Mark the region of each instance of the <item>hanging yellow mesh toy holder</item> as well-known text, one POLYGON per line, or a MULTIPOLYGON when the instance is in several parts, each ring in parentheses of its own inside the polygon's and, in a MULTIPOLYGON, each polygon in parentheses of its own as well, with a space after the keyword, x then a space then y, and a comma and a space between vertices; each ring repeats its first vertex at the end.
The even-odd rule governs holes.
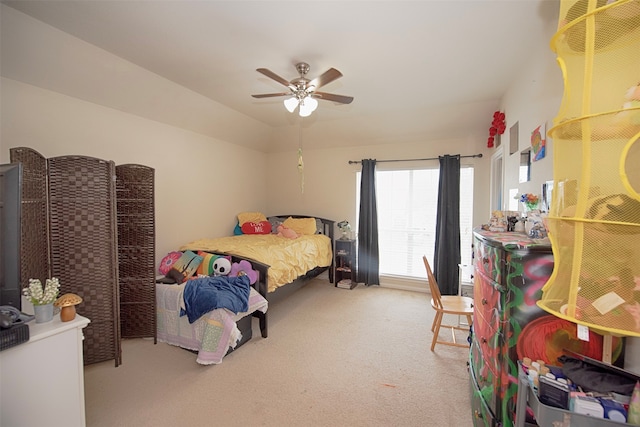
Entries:
POLYGON ((554 256, 554 271, 543 289, 543 295, 538 304, 541 308, 561 318, 584 325, 606 334, 640 336, 640 0, 620 0, 609 3, 605 0, 562 0, 559 29, 551 43, 564 77, 564 92, 560 110, 548 135, 553 139, 554 181, 548 225, 554 256))

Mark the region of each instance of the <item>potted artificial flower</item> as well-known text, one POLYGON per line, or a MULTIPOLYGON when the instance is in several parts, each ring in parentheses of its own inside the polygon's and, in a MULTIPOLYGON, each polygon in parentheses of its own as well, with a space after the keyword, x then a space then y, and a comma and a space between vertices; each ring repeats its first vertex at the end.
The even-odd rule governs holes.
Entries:
POLYGON ((539 199, 539 198, 536 194, 528 193, 524 193, 519 197, 519 201, 525 206, 525 211, 528 212, 538 209, 539 199))
POLYGON ((53 319, 53 304, 58 295, 60 286, 58 279, 54 277, 46 280, 44 289, 41 282, 39 279, 29 279, 29 286, 23 289, 23 294, 33 305, 36 318, 36 323, 42 323, 47 322, 53 319))

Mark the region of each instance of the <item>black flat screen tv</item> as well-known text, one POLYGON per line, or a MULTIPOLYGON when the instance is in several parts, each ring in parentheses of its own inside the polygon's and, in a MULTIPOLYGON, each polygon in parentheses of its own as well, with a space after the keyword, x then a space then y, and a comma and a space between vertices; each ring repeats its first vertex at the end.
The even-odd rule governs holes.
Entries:
POLYGON ((9 164, 0 164, 0 306, 8 305, 20 310, 21 306, 21 259, 21 208, 22 166, 19 162, 9 164))

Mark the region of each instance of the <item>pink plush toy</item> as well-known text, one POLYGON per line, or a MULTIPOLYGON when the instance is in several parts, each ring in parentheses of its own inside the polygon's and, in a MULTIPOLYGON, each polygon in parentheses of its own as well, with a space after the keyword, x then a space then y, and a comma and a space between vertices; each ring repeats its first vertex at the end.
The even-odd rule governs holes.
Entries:
POLYGON ((295 239, 299 236, 298 235, 294 230, 286 227, 281 224, 282 225, 278 225, 277 230, 277 235, 283 237, 285 237, 291 239, 295 239))
POLYGON ((624 97, 626 101, 622 105, 622 111, 616 114, 615 123, 622 126, 640 126, 640 81, 638 84, 629 88, 624 97))
POLYGON ((640 125, 640 111, 638 110, 640 107, 640 82, 635 86, 629 88, 625 95, 627 101, 623 105, 624 110, 633 110, 628 112, 630 117, 627 117, 632 125, 640 125))

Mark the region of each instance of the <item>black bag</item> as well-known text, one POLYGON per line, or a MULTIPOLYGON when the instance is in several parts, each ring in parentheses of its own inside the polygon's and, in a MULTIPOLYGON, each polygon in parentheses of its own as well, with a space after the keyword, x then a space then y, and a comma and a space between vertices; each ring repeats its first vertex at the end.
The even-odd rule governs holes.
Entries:
POLYGON ((611 366, 606 366, 600 362, 599 364, 566 356, 561 356, 557 359, 562 363, 562 373, 575 384, 581 387, 586 391, 605 393, 613 392, 631 397, 635 385, 639 378, 627 371, 611 366))

